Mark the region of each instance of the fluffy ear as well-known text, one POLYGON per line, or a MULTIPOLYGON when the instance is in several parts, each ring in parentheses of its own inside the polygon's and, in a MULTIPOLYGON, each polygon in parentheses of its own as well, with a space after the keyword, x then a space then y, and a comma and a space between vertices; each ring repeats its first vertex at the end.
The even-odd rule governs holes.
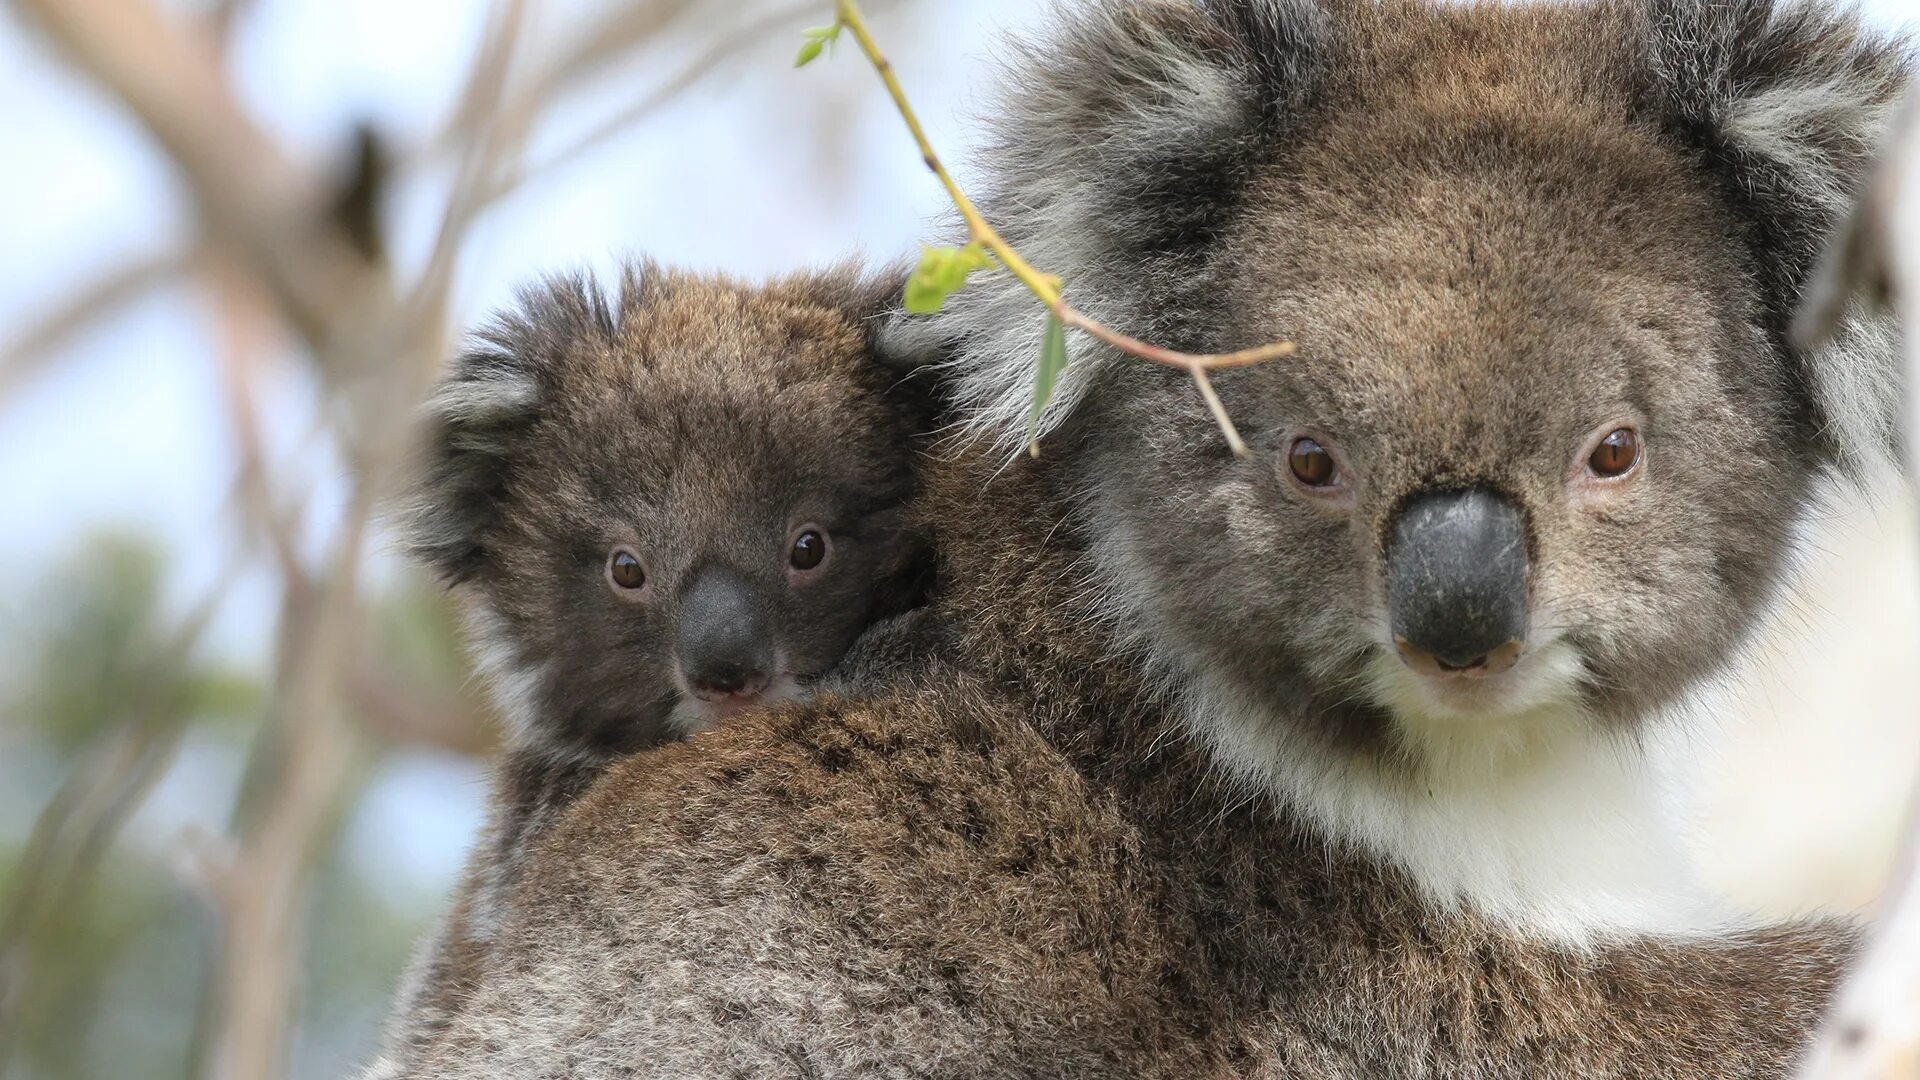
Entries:
MULTIPOLYGON (((993 182, 982 202, 989 219, 1035 265, 1062 276, 1075 305, 1104 322, 1159 343, 1196 348, 1208 330, 1183 321, 1188 302, 1213 290, 1215 242, 1235 216, 1240 193, 1290 113, 1311 89, 1314 57, 1329 22, 1314 0, 1124 0, 1067 7, 1039 41, 1012 44, 998 83, 1006 89, 983 160, 993 163, 993 182)), ((968 426, 1014 450, 1022 443, 1046 317, 1018 283, 998 274, 957 293, 939 317, 901 319, 884 335, 883 350, 898 356, 947 359, 951 387, 968 426)), ((1075 356, 1052 398, 1048 427, 1073 410, 1102 356, 1092 350, 1075 356)))
POLYGON ((406 551, 450 586, 469 580, 480 570, 487 556, 485 539, 500 519, 518 440, 537 419, 540 401, 539 382, 504 341, 484 333, 476 344, 456 360, 453 370, 424 405, 422 458, 415 493, 401 524, 406 551))
POLYGON ((1819 257, 1861 193, 1892 112, 1910 78, 1912 57, 1904 42, 1876 36, 1853 13, 1813 3, 1780 3, 1773 0, 1641 0, 1647 99, 1679 134, 1699 150, 1748 233, 1773 334, 1794 359, 1790 375, 1803 406, 1803 424, 1819 453, 1852 466, 1884 456, 1894 445, 1899 392, 1896 328, 1891 320, 1853 311, 1822 348, 1794 349, 1788 334, 1819 257))
POLYGON ((584 334, 609 341, 614 321, 605 300, 585 275, 550 280, 521 294, 519 304, 478 331, 422 408, 422 442, 412 499, 399 522, 405 549, 450 586, 470 580, 483 569, 489 556, 488 541, 502 517, 522 441, 536 424, 559 379, 559 369, 584 334))

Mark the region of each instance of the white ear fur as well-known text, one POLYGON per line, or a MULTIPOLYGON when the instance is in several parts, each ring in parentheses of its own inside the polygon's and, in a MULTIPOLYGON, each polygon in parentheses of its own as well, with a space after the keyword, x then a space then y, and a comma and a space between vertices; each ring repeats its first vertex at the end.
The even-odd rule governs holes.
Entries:
POLYGON ((420 427, 426 436, 411 499, 398 509, 396 523, 406 551, 442 579, 453 584, 468 579, 477 568, 483 533, 496 518, 496 503, 515 439, 534 418, 541 392, 537 377, 504 334, 493 334, 457 360, 453 371, 420 407, 420 427))
MULTIPOLYGON (((1860 163, 1874 159, 1887 134, 1891 110, 1885 78, 1821 72, 1802 79, 1789 79, 1736 98, 1728 107, 1724 128, 1727 138, 1745 152, 1774 162, 1796 183, 1796 197, 1807 202, 1813 218, 1831 223, 1844 222, 1861 188, 1860 163)), ((1848 471, 1860 475, 1890 464, 1900 399, 1900 332, 1891 314, 1852 304, 1841 315, 1826 341, 1806 356, 1817 406, 1828 428, 1827 435, 1848 471)))
POLYGON ((1903 428, 1899 408, 1916 375, 1902 359, 1902 333, 1894 312, 1902 251, 1920 237, 1905 221, 1917 216, 1901 201, 1920 191, 1915 170, 1902 159, 1912 158, 1920 135, 1920 98, 1915 98, 1890 122, 1882 161, 1873 182, 1847 217, 1809 286, 1794 328, 1795 339, 1812 354, 1821 408, 1835 429, 1834 437, 1854 474, 1868 478, 1895 465, 1895 448, 1905 445, 1910 463, 1916 461, 1915 418, 1911 411, 1903 428))
MULTIPOLYGON (((1060 277, 1075 308, 1114 327, 1150 340, 1178 330, 1168 312, 1205 288, 1211 270, 1204 240, 1230 210, 1232 190, 1247 175, 1247 156, 1260 146, 1258 132, 1304 79, 1324 15, 1307 0, 1228 0, 1203 5, 1184 0, 1132 0, 1072 9, 1042 44, 1017 45, 1000 84, 1008 86, 985 157, 993 163, 994 187, 981 202, 989 219, 1033 265, 1060 277)), ((888 331, 887 347, 913 354, 948 353, 948 377, 967 431, 1017 453, 1026 439, 1047 313, 1009 274, 985 275, 952 298, 939 317, 902 320, 888 331)), ((1039 428, 1044 435, 1073 412, 1114 352, 1068 332, 1070 363, 1057 384, 1039 428)))
POLYGON ((1820 414, 1827 424, 1826 440, 1836 448, 1843 469, 1854 477, 1868 477, 1893 466, 1900 443, 1899 424, 1905 380, 1902 369, 1900 326, 1892 314, 1855 304, 1850 306, 1826 343, 1813 350, 1808 359, 1820 414))
POLYGON ((459 429, 485 427, 529 410, 537 399, 539 386, 528 373, 495 369, 478 378, 452 380, 442 384, 428 399, 424 407, 427 421, 459 429))

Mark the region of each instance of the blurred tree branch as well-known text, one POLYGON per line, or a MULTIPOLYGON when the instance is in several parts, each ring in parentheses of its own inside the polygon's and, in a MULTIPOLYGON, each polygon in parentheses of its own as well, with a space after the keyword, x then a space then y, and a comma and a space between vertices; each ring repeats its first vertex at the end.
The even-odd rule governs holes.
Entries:
POLYGON ((363 661, 348 690, 368 729, 396 744, 477 757, 492 753, 499 741, 490 723, 481 718, 477 709, 439 695, 424 693, 390 669, 371 661, 363 661))
MULTIPOLYGON (((522 0, 497 3, 454 113, 431 149, 458 159, 425 268, 399 283, 384 260, 378 214, 387 170, 378 140, 359 134, 360 165, 344 191, 332 177, 305 169, 250 118, 224 74, 223 61, 247 0, 225 0, 200 20, 179 17, 153 0, 19 0, 19 7, 56 47, 136 116, 179 171, 203 231, 190 253, 125 266, 81 291, 0 354, 0 394, 24 383, 57 347, 104 314, 175 278, 192 274, 209 287, 220 338, 220 383, 240 462, 234 500, 248 523, 247 541, 268 553, 281 581, 279 634, 271 692, 229 844, 202 846, 204 877, 221 921, 221 946, 209 997, 208 1060, 212 1075, 253 1080, 282 1075, 294 1009, 302 911, 314 861, 370 732, 396 742, 479 753, 493 737, 468 700, 431 693, 362 653, 370 613, 363 594, 362 563, 375 508, 394 485, 408 451, 411 415, 443 359, 450 285, 458 255, 478 216, 502 193, 532 174, 520 162, 527 138, 560 96, 641 50, 697 5, 697 0, 615 4, 523 79, 513 78, 525 19, 522 0), (351 467, 351 489, 318 560, 302 552, 301 494, 288 492, 269 462, 253 385, 268 345, 298 343, 324 390, 328 431, 351 467)), ((131 726, 74 777, 39 826, 51 837, 77 835, 84 858, 96 858, 166 761, 154 738, 131 726)), ((698 79, 706 67, 800 9, 796 6, 749 22, 562 157, 642 118, 698 79)), ((45 904, 62 888, 36 855, 25 877, 27 904, 45 904)))
POLYGON ((173 18, 146 0, 18 0, 18 4, 74 63, 96 79, 138 117, 180 171, 209 230, 219 242, 240 248, 248 265, 266 282, 305 337, 323 338, 332 316, 355 305, 353 296, 368 267, 323 213, 329 192, 319 179, 303 175, 240 108, 218 62, 220 48, 207 27, 173 18))
MULTIPOLYGON (((566 168, 623 132, 632 129, 674 98, 711 75, 728 58, 775 35, 784 26, 796 25, 818 9, 818 0, 805 0, 767 11, 739 25, 681 68, 678 72, 578 138, 534 164, 504 178, 489 195, 489 201, 500 199, 533 179, 566 168)), ((884 1, 874 7, 884 9, 895 5, 884 1)))

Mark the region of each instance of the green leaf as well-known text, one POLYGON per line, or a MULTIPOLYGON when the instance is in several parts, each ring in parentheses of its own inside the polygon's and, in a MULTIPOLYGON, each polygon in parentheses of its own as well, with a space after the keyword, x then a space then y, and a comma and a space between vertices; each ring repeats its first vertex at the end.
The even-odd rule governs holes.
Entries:
POLYGON ((1068 364, 1065 340, 1065 327, 1058 316, 1050 313, 1035 377, 1033 405, 1028 427, 1028 443, 1037 449, 1037 437, 1040 420, 1060 375, 1068 364))
POLYGON ((826 48, 837 41, 842 29, 842 24, 836 23, 829 26, 811 28, 804 31, 802 36, 806 39, 793 65, 797 68, 802 67, 819 57, 826 48))
POLYGON ((908 313, 925 315, 939 312, 950 295, 962 287, 973 271, 990 267, 993 262, 985 250, 976 243, 960 248, 936 248, 923 246, 922 258, 906 284, 903 303, 908 313))

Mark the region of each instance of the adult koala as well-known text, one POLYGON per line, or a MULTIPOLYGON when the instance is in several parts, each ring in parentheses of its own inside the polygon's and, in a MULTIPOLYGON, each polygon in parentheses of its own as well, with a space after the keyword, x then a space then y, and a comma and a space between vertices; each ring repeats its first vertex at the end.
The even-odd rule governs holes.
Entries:
POLYGON ((1853 935, 1840 924, 1738 925, 1691 892, 1663 818, 1664 720, 1728 660, 1768 602, 1818 472, 1891 443, 1891 329, 1861 323, 1817 356, 1794 351, 1783 333, 1814 254, 1864 167, 1879 114, 1905 81, 1906 56, 1842 17, 1755 0, 1646 0, 1514 7, 1349 0, 1130 0, 1077 7, 1019 61, 993 156, 1002 180, 988 212, 1091 313, 1134 334, 1200 351, 1292 337, 1299 356, 1216 379, 1254 454, 1233 457, 1180 373, 1084 349, 1057 395, 1040 459, 1015 458, 1040 320, 1011 282, 976 285, 937 320, 901 326, 901 348, 948 353, 950 387, 974 437, 929 478, 942 565, 931 657, 862 692, 768 713, 628 761, 596 785, 535 853, 476 988, 436 1043, 387 1069, 403 1075, 1212 1075, 1457 1077, 1781 1075, 1821 1010, 1853 935))

